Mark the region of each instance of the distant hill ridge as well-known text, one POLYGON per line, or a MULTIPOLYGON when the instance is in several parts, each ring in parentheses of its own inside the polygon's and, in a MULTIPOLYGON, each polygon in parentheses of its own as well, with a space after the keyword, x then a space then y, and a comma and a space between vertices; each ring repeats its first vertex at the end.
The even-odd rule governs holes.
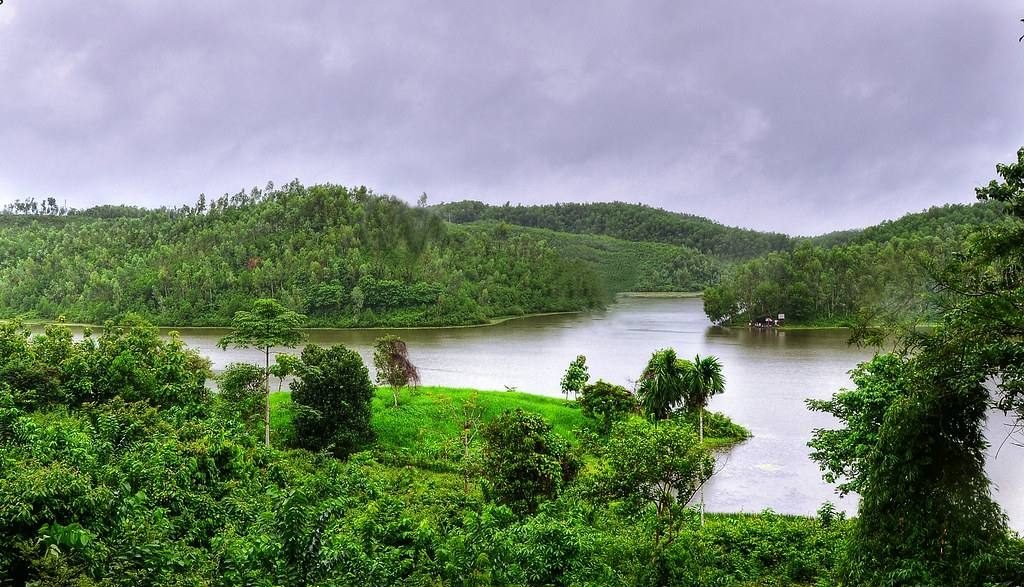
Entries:
POLYGON ((790 249, 794 243, 793 238, 783 234, 727 226, 707 218, 669 211, 644 205, 619 202, 579 203, 565 203, 541 205, 513 205, 496 206, 477 201, 460 201, 432 206, 443 218, 459 224, 487 220, 498 221, 516 225, 571 233, 603 235, 629 241, 654 242, 684 246, 722 259, 737 260, 752 258, 769 252, 790 249))

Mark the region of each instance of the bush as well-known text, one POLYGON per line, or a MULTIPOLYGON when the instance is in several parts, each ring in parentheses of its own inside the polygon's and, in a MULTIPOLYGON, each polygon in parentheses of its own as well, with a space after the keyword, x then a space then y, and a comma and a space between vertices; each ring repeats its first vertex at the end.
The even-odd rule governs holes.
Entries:
POLYGON ((597 420, 602 433, 607 434, 615 422, 622 419, 637 408, 636 398, 625 388, 601 380, 583 388, 579 401, 580 408, 585 416, 597 420))
POLYGON ((266 398, 264 385, 265 379, 263 370, 255 365, 244 363, 231 363, 227 368, 217 379, 221 398, 225 408, 225 415, 233 416, 248 425, 252 425, 258 423, 262 417, 265 407, 266 398))
POLYGON ((296 443, 301 447, 316 451, 327 450, 339 457, 345 457, 375 440, 371 424, 371 404, 374 392, 367 369, 358 353, 338 344, 327 349, 316 345, 309 345, 303 350, 296 380, 291 385, 296 414, 294 419, 296 443))
POLYGON ((551 426, 540 416, 517 410, 505 412, 484 426, 483 435, 485 442, 483 465, 486 478, 485 488, 489 496, 497 502, 508 506, 518 513, 535 513, 540 502, 555 498, 566 483, 574 479, 579 467, 566 441, 552 432, 551 426))

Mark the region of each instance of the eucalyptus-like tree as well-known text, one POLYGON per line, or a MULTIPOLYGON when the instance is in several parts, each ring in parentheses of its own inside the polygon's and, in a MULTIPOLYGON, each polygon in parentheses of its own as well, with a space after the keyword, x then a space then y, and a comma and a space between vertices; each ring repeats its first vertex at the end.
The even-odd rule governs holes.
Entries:
POLYGON ((264 352, 265 362, 263 369, 264 385, 264 438, 266 446, 270 446, 270 404, 269 400, 270 354, 272 347, 282 347, 294 348, 305 338, 301 329, 305 316, 289 309, 272 299, 259 299, 254 302, 251 311, 237 311, 232 321, 232 332, 218 341, 218 346, 223 349, 230 347, 247 348, 258 348, 264 352))
POLYGON ((377 380, 378 384, 389 386, 393 395, 394 407, 399 407, 399 397, 401 388, 411 384, 418 385, 420 381, 418 370, 408 357, 408 351, 406 343, 399 337, 392 335, 388 335, 376 339, 374 353, 374 365, 377 372, 377 380))

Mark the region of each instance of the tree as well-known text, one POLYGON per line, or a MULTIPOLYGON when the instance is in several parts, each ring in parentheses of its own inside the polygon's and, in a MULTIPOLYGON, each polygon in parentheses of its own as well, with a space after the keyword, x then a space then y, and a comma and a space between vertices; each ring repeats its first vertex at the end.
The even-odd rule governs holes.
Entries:
POLYGON ((483 424, 484 407, 479 400, 479 394, 478 390, 473 390, 467 399, 461 402, 461 406, 457 410, 457 417, 459 425, 459 444, 461 451, 461 464, 464 491, 468 494, 470 487, 470 479, 480 473, 479 451, 474 449, 483 424))
POLYGON ((615 423, 607 443, 601 453, 602 461, 594 482, 599 494, 605 499, 623 500, 636 509, 652 506, 659 521, 656 531, 656 540, 660 541, 672 527, 672 521, 677 512, 677 506, 687 504, 713 472, 714 460, 709 451, 701 445, 690 426, 675 420, 666 420, 655 425, 641 418, 632 418, 615 423))
POLYGON ((570 364, 561 381, 561 389, 567 400, 571 391, 574 397, 582 390, 589 380, 589 372, 586 363, 586 357, 583 355, 578 355, 570 364))
POLYGON ((275 358, 275 363, 269 367, 270 374, 279 379, 278 393, 282 390, 284 379, 296 373, 301 362, 299 358, 293 355, 282 353, 278 353, 275 358))
POLYGON ((898 366, 883 371, 872 363, 870 376, 858 382, 857 394, 842 392, 824 407, 843 415, 847 428, 814 436, 826 475, 846 475, 861 494, 858 518, 850 539, 846 582, 853 585, 901 584, 930 585, 1016 584, 1024 580, 1019 552, 1014 556, 1004 514, 993 500, 985 467, 985 418, 991 405, 1021 414, 1024 379, 1024 263, 1024 148, 1020 149, 1017 163, 996 166, 1001 179, 977 190, 978 197, 1004 203, 1006 217, 990 223, 967 240, 963 252, 945 261, 934 276, 936 295, 931 299, 941 320, 932 331, 888 329, 879 334, 897 338, 898 366))
POLYGON ((244 423, 249 424, 259 420, 266 409, 264 405, 267 399, 264 388, 264 371, 257 366, 246 363, 231 363, 217 379, 219 395, 226 403, 230 412, 237 414, 244 423))
POLYGON ((218 346, 223 349, 230 347, 247 348, 257 348, 263 351, 265 356, 264 372, 264 426, 265 444, 270 447, 270 404, 269 400, 270 354, 272 348, 279 346, 294 348, 304 339, 304 335, 300 329, 306 316, 283 307, 278 301, 271 299, 259 299, 254 302, 251 311, 237 311, 232 321, 232 332, 218 341, 218 346))
POLYGON ((534 513, 541 501, 554 499, 566 484, 575 478, 579 466, 566 441, 552 431, 551 426, 540 416, 517 409, 506 411, 483 427, 484 446, 483 459, 487 493, 497 502, 510 507, 518 513, 534 513))
POLYGON ((583 388, 579 402, 582 413, 587 417, 596 419, 602 434, 608 434, 613 424, 636 410, 637 401, 633 394, 623 387, 615 385, 600 380, 583 388))
POLYGON ((415 386, 419 384, 420 378, 417 369, 408 357, 408 351, 406 343, 398 337, 392 334, 376 339, 374 353, 374 365, 377 372, 377 380, 378 384, 389 386, 393 395, 394 407, 399 407, 399 397, 401 388, 411 384, 415 386))
POLYGON ((850 371, 854 389, 842 389, 827 400, 806 400, 809 409, 830 414, 844 425, 838 429, 815 429, 808 446, 813 449, 811 457, 823 469, 825 481, 839 483, 836 488, 844 495, 850 492, 863 492, 865 488, 869 455, 877 450, 879 434, 887 412, 896 400, 908 394, 909 382, 907 376, 908 367, 902 358, 893 354, 879 354, 850 371))
POLYGON ((711 397, 724 392, 725 386, 725 380, 719 360, 713 356, 701 357, 697 355, 692 363, 684 362, 678 366, 683 373, 684 385, 684 403, 688 409, 698 411, 698 439, 703 443, 704 435, 704 425, 703 418, 706 407, 711 397))
POLYGON ((679 361, 673 349, 660 349, 653 354, 639 380, 639 394, 641 405, 648 416, 656 420, 662 420, 667 418, 675 408, 683 404, 685 391, 686 361, 679 361))
POLYGON ((375 436, 371 424, 374 390, 366 367, 358 353, 340 344, 327 348, 312 344, 303 349, 296 379, 292 384, 292 400, 296 407, 294 422, 296 440, 299 445, 310 450, 328 450, 338 457, 345 457, 373 440, 375 436))

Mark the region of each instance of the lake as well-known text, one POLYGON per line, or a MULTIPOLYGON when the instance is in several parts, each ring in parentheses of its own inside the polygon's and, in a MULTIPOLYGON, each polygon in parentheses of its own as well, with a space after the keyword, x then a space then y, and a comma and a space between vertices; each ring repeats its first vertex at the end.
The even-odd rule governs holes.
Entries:
MULTIPOLYGON (((704 316, 701 299, 623 298, 604 311, 523 318, 485 327, 394 330, 409 344, 410 357, 419 368, 423 384, 496 390, 508 388, 558 397, 560 379, 570 361, 579 353, 587 356, 592 379, 603 379, 632 388, 653 350, 673 346, 681 357, 712 354, 722 361, 727 384, 726 392, 712 400, 710 409, 723 412, 752 431, 755 437, 719 455, 719 471, 706 488, 706 504, 709 511, 759 511, 768 508, 780 513, 812 514, 827 500, 850 514, 856 510, 856 496, 839 499, 831 485, 823 482, 818 466, 809 459, 806 444, 814 428, 834 426, 832 417, 806 410, 805 398, 826 398, 850 382, 847 372, 873 353, 847 344, 848 332, 840 330, 758 331, 713 327, 704 316)), ((1007 442, 995 456, 1006 435, 1008 419, 994 413, 989 422, 990 451, 989 470, 998 499, 1018 531, 1024 529, 1024 468, 1018 466, 1024 450, 1007 442)), ((226 330, 178 328, 185 342, 211 359, 217 371, 234 361, 262 362, 262 354, 253 350, 219 350, 215 343, 226 330)), ((313 330, 308 340, 322 345, 342 343, 358 351, 372 366, 372 343, 387 330, 313 330)))

